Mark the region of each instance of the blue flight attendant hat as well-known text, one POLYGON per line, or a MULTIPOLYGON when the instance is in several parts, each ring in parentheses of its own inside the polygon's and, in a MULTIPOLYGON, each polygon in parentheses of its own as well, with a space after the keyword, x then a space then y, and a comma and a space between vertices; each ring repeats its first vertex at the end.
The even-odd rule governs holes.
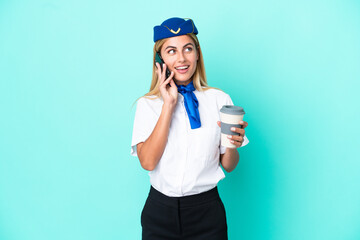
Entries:
POLYGON ((198 34, 197 28, 191 18, 182 18, 174 17, 166 20, 160 25, 154 27, 154 42, 155 42, 161 39, 178 36, 184 35, 190 33, 198 34), (189 20, 184 20, 187 19, 189 20))

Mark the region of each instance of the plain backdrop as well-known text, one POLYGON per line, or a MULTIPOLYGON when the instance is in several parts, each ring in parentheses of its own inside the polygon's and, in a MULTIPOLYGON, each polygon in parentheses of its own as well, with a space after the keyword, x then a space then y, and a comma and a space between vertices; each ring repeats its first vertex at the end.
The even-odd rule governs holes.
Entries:
POLYGON ((264 240, 360 240, 360 167, 359 156, 360 24, 360 2, 355 0, 247 1, 188 1, 94 1, 76 0, 48 1, 42 0, 20 1, 0 0, 0 240, 90 240, 141 239, 140 214, 150 187, 148 172, 142 169, 137 158, 130 155, 132 129, 136 105, 132 106, 135 100, 149 90, 152 70, 153 27, 172 17, 192 18, 199 31, 198 37, 202 48, 209 85, 220 88, 230 95, 235 105, 241 106, 246 110, 245 120, 249 123, 246 132, 250 142, 246 147, 239 149, 240 161, 236 169, 219 183, 219 191, 225 205, 228 221, 229 239, 264 240))

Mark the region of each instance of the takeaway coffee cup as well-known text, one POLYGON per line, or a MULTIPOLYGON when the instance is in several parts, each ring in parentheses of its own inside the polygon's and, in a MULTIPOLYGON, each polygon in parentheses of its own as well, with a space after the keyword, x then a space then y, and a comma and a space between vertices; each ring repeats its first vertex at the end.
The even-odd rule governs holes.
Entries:
POLYGON ((242 107, 230 105, 225 105, 220 109, 221 131, 221 145, 230 148, 236 148, 236 145, 231 143, 229 138, 226 136, 231 135, 237 135, 239 136, 241 134, 231 131, 231 127, 241 128, 243 126, 238 123, 243 120, 243 117, 245 113, 242 107))

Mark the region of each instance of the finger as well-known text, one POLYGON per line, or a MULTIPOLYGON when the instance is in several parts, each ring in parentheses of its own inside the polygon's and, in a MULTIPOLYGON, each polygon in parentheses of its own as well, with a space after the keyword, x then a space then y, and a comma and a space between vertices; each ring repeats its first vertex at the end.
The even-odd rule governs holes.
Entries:
POLYGON ((165 80, 165 74, 164 70, 165 72, 164 65, 166 64, 162 64, 162 69, 160 63, 158 63, 159 68, 158 69, 158 78, 160 82, 160 86, 165 80))
POLYGON ((163 78, 165 81, 166 71, 167 67, 165 63, 164 62, 163 66, 162 70, 163 68, 162 72, 162 76, 165 76, 163 78))
POLYGON ((239 135, 244 135, 245 134, 245 130, 246 129, 233 127, 232 126, 231 131, 241 134, 239 135))
POLYGON ((177 87, 173 79, 171 79, 170 83, 171 87, 175 87, 177 90, 177 87))
POLYGON ((234 144, 237 148, 241 146, 243 144, 241 142, 233 140, 230 140, 231 143, 234 144))
POLYGON ((237 141, 241 143, 244 141, 244 137, 242 136, 237 136, 233 137, 233 140, 237 141))
POLYGON ((162 82, 161 81, 161 68, 159 63, 157 62, 156 63, 157 68, 156 71, 158 77, 158 81, 162 82))
POLYGON ((165 83, 170 83, 170 79, 171 81, 174 75, 174 73, 175 72, 171 71, 170 76, 166 79, 164 83, 167 82, 165 83))
POLYGON ((218 126, 221 127, 221 122, 219 121, 217 121, 218 126))
POLYGON ((167 79, 168 80, 169 80, 173 79, 174 73, 172 70, 171 73, 167 79))
POLYGON ((245 129, 241 129, 243 128, 239 129, 239 131, 240 135, 244 136, 245 134, 245 129))
POLYGON ((248 125, 249 124, 245 121, 240 121, 241 126, 242 124, 242 129, 246 128, 248 125))
POLYGON ((244 138, 243 137, 242 135, 241 135, 228 135, 227 138, 229 138, 231 140, 239 141, 244 138))
POLYGON ((164 80, 160 85, 160 87, 166 87, 169 82, 169 80, 164 80))
POLYGON ((172 76, 174 75, 172 71, 169 77, 170 78, 168 78, 160 85, 165 85, 166 86, 170 81, 171 79, 172 81, 172 76))
POLYGON ((240 147, 242 145, 243 141, 231 140, 230 141, 231 143, 235 145, 237 146, 235 147, 240 147))

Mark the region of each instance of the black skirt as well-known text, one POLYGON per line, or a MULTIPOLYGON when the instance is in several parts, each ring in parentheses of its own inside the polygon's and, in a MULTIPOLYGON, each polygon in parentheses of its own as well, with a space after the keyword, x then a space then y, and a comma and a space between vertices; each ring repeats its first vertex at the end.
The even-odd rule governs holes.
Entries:
POLYGON ((151 186, 149 194, 141 214, 142 236, 143 240, 228 240, 227 231, 226 212, 222 201, 221 200, 216 187, 209 191, 194 195, 181 197, 169 197, 161 193, 151 186))

